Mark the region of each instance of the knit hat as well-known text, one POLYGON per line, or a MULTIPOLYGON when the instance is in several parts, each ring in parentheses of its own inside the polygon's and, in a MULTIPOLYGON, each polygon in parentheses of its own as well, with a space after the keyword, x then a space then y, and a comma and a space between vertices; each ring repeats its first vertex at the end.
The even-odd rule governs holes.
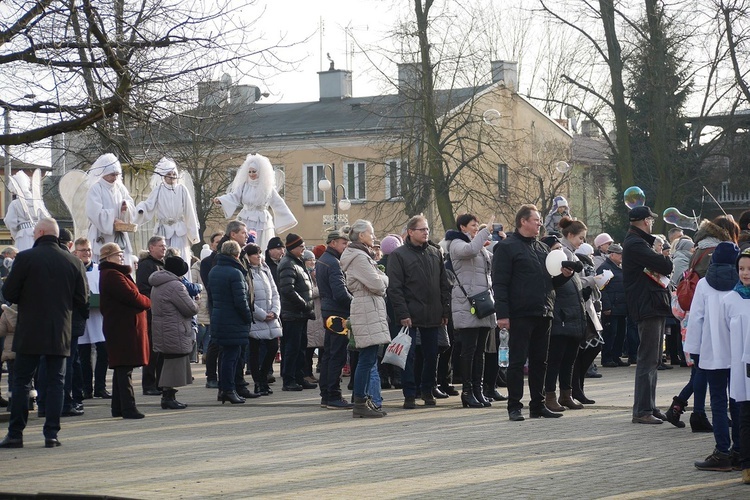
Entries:
POLYGON ((621 254, 623 253, 623 249, 621 245, 616 243, 614 243, 610 245, 608 249, 608 253, 614 253, 621 254))
POLYGON ((113 255, 117 254, 121 254, 124 252, 117 243, 111 242, 112 243, 107 243, 101 247, 100 251, 99 258, 102 261, 113 255))
POLYGON ((60 233, 58 238, 60 242, 61 243, 65 244, 73 241, 73 236, 71 232, 67 229, 65 228, 60 228, 60 233))
POLYGON ((298 235, 293 233, 289 233, 286 237, 286 241, 285 245, 287 250, 291 250, 300 246, 304 244, 304 240, 298 235))
POLYGON ((320 259, 320 258, 326 250, 326 246, 322 244, 320 244, 315 246, 312 250, 313 254, 315 255, 316 259, 320 259))
POLYGON ((381 242, 381 250, 384 255, 388 255, 403 244, 401 239, 398 235, 390 234, 383 238, 381 242))
POLYGON ((267 247, 267 251, 268 250, 276 248, 284 248, 284 244, 282 242, 281 238, 277 236, 275 236, 269 240, 267 247))
POLYGON ((200 259, 202 260, 207 257, 211 255, 212 252, 209 245, 208 244, 204 244, 201 249, 200 255, 200 259))
POLYGON ((333 230, 328 233, 326 240, 326 244, 330 244, 333 241, 339 239, 343 239, 347 240, 349 239, 347 235, 343 234, 341 231, 337 230, 333 230))
POLYGON ((739 248, 735 243, 726 241, 718 244, 714 250, 712 256, 712 263, 717 264, 735 264, 737 257, 740 252, 739 248))
POLYGON ((542 238, 541 241, 543 243, 550 249, 556 244, 561 243, 560 238, 554 234, 550 234, 542 238))
POLYGON ((599 248, 599 247, 608 243, 613 243, 614 241, 608 233, 602 233, 598 235, 597 235, 594 241, 594 248, 599 248))
POLYGON ((189 269, 187 264, 181 257, 173 256, 165 259, 164 269, 174 274, 179 277, 183 276, 187 273, 189 269))
POLYGON ((253 243, 248 243, 244 248, 243 250, 247 256, 251 256, 256 254, 260 254, 261 250, 259 246, 257 244, 253 243))
POLYGON ((309 250, 305 250, 302 255, 302 260, 304 261, 311 260, 316 258, 313 252, 309 250))
POLYGON ((577 254, 589 256, 593 255, 594 251, 594 249, 591 245, 587 243, 582 243, 576 251, 575 253, 577 254))

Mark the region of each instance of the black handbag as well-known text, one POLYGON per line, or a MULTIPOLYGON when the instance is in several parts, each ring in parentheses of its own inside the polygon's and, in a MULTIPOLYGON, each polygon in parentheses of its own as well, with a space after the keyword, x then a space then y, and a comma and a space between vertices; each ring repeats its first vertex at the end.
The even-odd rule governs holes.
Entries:
POLYGON ((495 305, 491 288, 473 296, 469 296, 461 284, 456 273, 451 271, 457 284, 471 305, 470 312, 478 318, 481 319, 491 315, 495 312, 495 305))

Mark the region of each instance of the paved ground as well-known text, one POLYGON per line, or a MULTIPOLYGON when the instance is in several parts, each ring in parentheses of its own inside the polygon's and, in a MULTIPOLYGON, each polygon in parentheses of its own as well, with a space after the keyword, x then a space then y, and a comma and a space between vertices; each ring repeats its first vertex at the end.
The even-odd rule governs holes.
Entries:
MULTIPOLYGON (((579 411, 566 410, 564 418, 509 422, 504 402, 487 409, 461 409, 458 397, 439 401, 436 409, 400 410, 401 393, 395 390, 384 391, 388 416, 383 419, 352 419, 350 412, 319 409, 317 391, 282 392, 277 381, 273 395, 234 406, 215 402, 216 390, 205 389, 201 365, 194 365, 196 384, 180 390, 178 399, 190 405, 183 411, 161 411, 158 397, 137 396, 139 408, 148 416, 142 421, 129 421, 110 418, 108 400, 86 401, 85 416, 64 418, 60 449, 44 449, 40 419, 33 417, 25 433, 25 449, 0 451, 0 492, 94 494, 144 499, 161 498, 473 498, 713 498, 750 498, 750 486, 741 484, 740 474, 696 471, 692 462, 706 457, 713 448, 713 434, 698 434, 666 424, 653 426, 630 424, 634 368, 600 369, 605 378, 587 381, 587 395, 598 403, 579 411)), ((659 372, 658 400, 665 407, 690 375, 686 368, 659 372)))

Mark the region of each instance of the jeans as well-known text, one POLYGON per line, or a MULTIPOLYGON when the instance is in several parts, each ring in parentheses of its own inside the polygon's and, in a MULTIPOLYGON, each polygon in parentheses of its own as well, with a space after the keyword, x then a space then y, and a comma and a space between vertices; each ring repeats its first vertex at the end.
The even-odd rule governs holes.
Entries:
POLYGON ((303 370, 304 360, 304 356, 307 340, 307 325, 308 319, 302 320, 286 320, 282 324, 284 342, 283 349, 283 357, 282 376, 284 385, 290 385, 296 382, 301 384, 305 376, 303 370))
POLYGON ((405 398, 415 398, 417 394, 417 389, 415 379, 415 366, 416 340, 417 328, 419 329, 421 341, 421 349, 423 360, 421 371, 420 388, 422 393, 431 393, 432 389, 435 385, 438 353, 438 335, 439 327, 411 327, 409 332, 412 342, 407 358, 407 362, 402 376, 403 392, 405 398))
POLYGON ((347 356, 348 336, 337 334, 325 328, 324 339, 324 346, 322 355, 320 359, 320 371, 318 379, 321 399, 327 401, 337 401, 342 398, 342 394, 340 384, 341 378, 341 372, 347 360, 347 356))
POLYGON ((737 449, 739 446, 740 419, 737 404, 731 397, 728 402, 728 389, 730 373, 730 369, 721 369, 717 370, 704 370, 709 386, 712 415, 712 420, 713 430, 717 451, 724 453, 729 453, 732 441, 737 449), (730 436, 729 419, 727 413, 728 405, 731 416, 732 422, 731 437, 730 436))
POLYGON ((354 388, 353 393, 355 398, 365 399, 367 390, 371 379, 373 368, 377 369, 377 361, 378 345, 372 345, 359 350, 359 358, 357 368, 354 377, 354 388))
POLYGON ((199 351, 204 355, 207 351, 210 339, 210 324, 198 324, 198 333, 196 337, 196 341, 199 351))
POLYGON ((651 415, 657 410, 655 399, 657 380, 658 366, 661 361, 661 347, 660 340, 664 330, 665 317, 651 317, 638 322, 639 344, 636 370, 635 375, 633 417, 636 418, 651 415))
POLYGON ((580 341, 578 338, 562 335, 555 335, 550 337, 548 352, 547 366, 547 370, 545 378, 545 392, 555 392, 557 387, 557 380, 559 377, 559 386, 561 391, 572 389, 573 367, 578 354, 580 341))
POLYGON ((100 393, 106 389, 106 379, 108 367, 108 355, 105 342, 99 342, 95 344, 79 344, 78 349, 81 365, 83 384, 83 390, 84 394, 100 393), (92 352, 95 347, 96 353, 96 360, 92 369, 92 352))
POLYGON ((238 361, 242 348, 242 346, 238 345, 228 346, 224 345, 221 349, 220 371, 219 380, 219 387, 222 392, 231 392, 236 390, 235 379, 236 370, 238 361))
POLYGON ((366 391, 367 395, 371 398, 376 407, 381 407, 383 400, 381 390, 381 382, 378 367, 376 362, 371 369, 366 391))
POLYGON ((508 412, 519 411, 524 407, 522 403, 524 383, 524 366, 528 358, 528 380, 530 396, 529 410, 537 412, 543 411, 544 405, 544 384, 551 323, 551 318, 545 317, 523 317, 510 319, 509 340, 509 365, 507 369, 508 401, 508 412))
POLYGON ((626 334, 626 316, 609 316, 602 316, 607 321, 604 325, 604 329, 602 333, 604 344, 601 354, 601 363, 616 361, 622 355, 626 334))
POLYGON ((45 365, 46 380, 45 419, 43 430, 45 439, 56 439, 60 428, 60 420, 63 404, 64 388, 66 365, 66 356, 44 356, 23 354, 17 353, 14 365, 14 377, 12 389, 11 413, 8 434, 10 438, 21 438, 28 421, 28 412, 29 394, 32 379, 40 363, 45 365))
POLYGON ((708 383, 706 376, 706 372, 698 367, 699 361, 699 355, 695 354, 691 354, 691 358, 693 362, 691 369, 690 379, 678 396, 682 400, 687 402, 692 395, 693 397, 693 413, 705 414, 705 402, 708 383))

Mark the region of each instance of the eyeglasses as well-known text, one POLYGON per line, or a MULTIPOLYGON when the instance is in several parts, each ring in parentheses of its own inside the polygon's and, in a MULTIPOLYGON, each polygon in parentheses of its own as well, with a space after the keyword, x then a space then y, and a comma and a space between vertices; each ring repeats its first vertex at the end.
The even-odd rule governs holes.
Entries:
POLYGON ((427 227, 423 227, 425 228, 416 228, 412 229, 413 231, 428 232, 429 232, 430 229, 427 227))
POLYGON ((74 251, 78 252, 85 253, 90 253, 92 252, 91 248, 86 248, 82 249, 77 249, 74 251))

